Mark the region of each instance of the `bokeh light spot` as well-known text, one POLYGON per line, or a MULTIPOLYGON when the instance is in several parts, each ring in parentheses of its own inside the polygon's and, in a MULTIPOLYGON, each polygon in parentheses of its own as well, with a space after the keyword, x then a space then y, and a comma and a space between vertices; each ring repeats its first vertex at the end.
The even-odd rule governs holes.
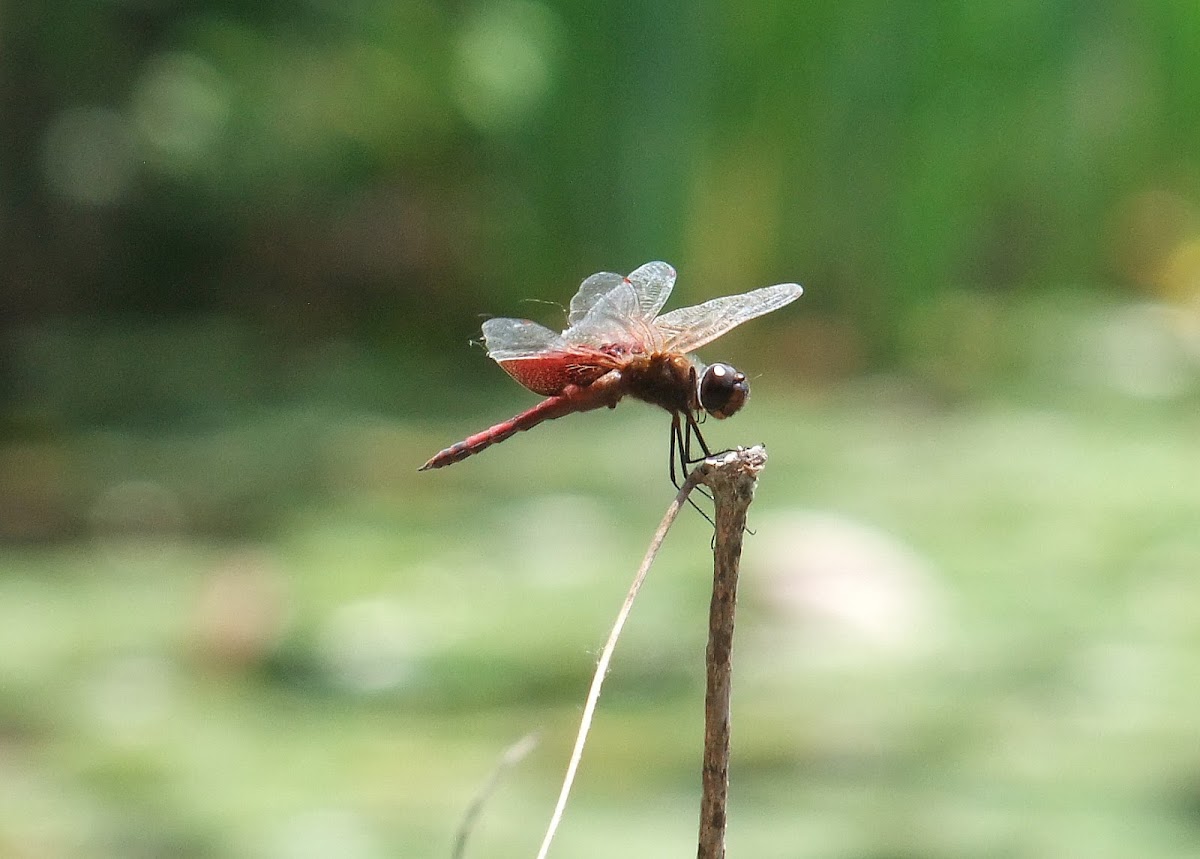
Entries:
POLYGON ((100 539, 113 539, 151 537, 167 537, 185 531, 186 518, 181 501, 175 492, 165 485, 151 481, 130 480, 118 483, 105 490, 95 502, 91 517, 96 536, 100 539))
POLYGON ((486 130, 496 130, 516 124, 528 116, 545 97, 551 88, 559 25, 552 12, 540 4, 529 2, 499 2, 481 7, 465 24, 456 45, 455 91, 459 107, 469 121, 486 130))
POLYGON ((270 836, 265 855, 274 859, 320 859, 335 856, 345 859, 374 859, 385 855, 365 821, 356 813, 334 808, 323 808, 300 814, 284 822, 270 836))
POLYGON ((1160 303, 1144 303, 1115 310, 1092 334, 1092 346, 1086 366, 1096 371, 1108 386, 1130 397, 1149 400, 1174 398, 1187 393, 1194 385, 1196 373, 1177 322, 1181 315, 1177 310, 1160 303))
POLYGON ((417 671, 418 648, 411 622, 398 602, 389 598, 375 598, 356 601, 340 607, 333 614, 322 631, 320 649, 322 661, 331 677, 339 685, 358 693, 374 693, 395 689, 411 678, 417 671))
POLYGON ((100 107, 76 107, 64 110, 52 121, 45 137, 43 151, 43 165, 47 181, 56 192, 78 203, 97 206, 117 203, 127 195, 136 171, 135 156, 130 125, 126 118, 112 109, 100 107))
POLYGON ((131 744, 145 742, 152 729, 167 717, 172 707, 174 695, 174 678, 170 665, 160 657, 147 655, 131 655, 116 659, 104 667, 91 679, 85 691, 87 709, 95 724, 114 741, 131 744))
POLYGON ((945 625, 945 597, 938 586, 938 577, 928 561, 897 538, 881 530, 839 515, 796 510, 777 514, 763 526, 764 536, 758 554, 760 567, 752 585, 762 589, 761 598, 779 616, 781 627, 798 638, 796 650, 811 655, 822 653, 831 658, 844 657, 869 661, 919 655, 933 650, 945 625))
POLYGON ((1156 294, 1161 287, 1161 277, 1164 261, 1175 247, 1195 231, 1199 220, 1191 202, 1173 190, 1153 188, 1142 191, 1123 200, 1116 212, 1112 244, 1114 248, 1116 262, 1122 274, 1136 284, 1156 294))
POLYGON ((219 72, 199 57, 184 52, 158 55, 149 62, 135 88, 132 108, 136 128, 147 153, 159 167, 169 172, 182 172, 192 168, 207 154, 218 139, 231 110, 227 83, 219 72))
POLYGON ((1182 305, 1191 306, 1200 311, 1200 237, 1194 237, 1177 245, 1167 257, 1160 275, 1160 282, 1164 296, 1182 305))

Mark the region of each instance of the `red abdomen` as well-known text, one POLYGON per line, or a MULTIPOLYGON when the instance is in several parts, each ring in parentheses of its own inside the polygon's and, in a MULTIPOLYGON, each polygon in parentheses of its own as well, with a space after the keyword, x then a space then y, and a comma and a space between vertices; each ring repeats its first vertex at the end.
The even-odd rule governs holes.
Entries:
POLYGON ((469 437, 439 452, 421 467, 420 471, 444 467, 456 463, 497 443, 505 440, 518 432, 530 429, 545 421, 573 413, 614 406, 624 394, 619 374, 614 374, 608 379, 587 387, 569 384, 564 387, 560 395, 547 398, 540 403, 510 419, 469 437))

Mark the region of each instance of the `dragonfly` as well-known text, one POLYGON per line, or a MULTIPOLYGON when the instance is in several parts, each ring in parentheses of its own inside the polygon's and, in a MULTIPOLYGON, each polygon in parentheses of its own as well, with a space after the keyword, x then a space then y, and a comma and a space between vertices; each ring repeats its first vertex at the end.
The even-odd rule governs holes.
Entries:
POLYGON ((792 303, 804 292, 798 283, 783 283, 721 298, 659 315, 676 282, 676 271, 667 262, 648 262, 627 275, 601 271, 586 278, 569 304, 568 326, 561 334, 528 319, 493 318, 481 326, 488 355, 519 384, 546 399, 517 415, 441 450, 418 469, 422 471, 450 466, 548 420, 606 407, 613 408, 626 396, 660 407, 671 414, 670 478, 679 487, 678 462, 682 475, 701 458, 692 456, 693 439, 707 457, 712 454, 699 429, 705 415, 724 420, 742 409, 751 393, 746 375, 725 363, 705 364, 692 353, 741 324, 792 303))

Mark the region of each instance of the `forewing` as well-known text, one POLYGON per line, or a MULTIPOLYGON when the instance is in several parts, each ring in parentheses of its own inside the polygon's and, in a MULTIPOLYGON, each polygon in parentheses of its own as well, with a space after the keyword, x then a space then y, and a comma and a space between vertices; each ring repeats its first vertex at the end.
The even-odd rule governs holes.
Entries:
POLYGON ((643 265, 629 274, 627 279, 633 286, 638 302, 638 317, 647 322, 653 321, 671 294, 676 278, 676 270, 666 262, 654 261, 643 265))
POLYGON ((789 283, 761 288, 742 294, 717 298, 696 306, 676 310, 659 317, 654 324, 663 351, 688 353, 721 336, 740 324, 789 304, 803 293, 801 285, 789 283))
POLYGON ((508 318, 496 318, 485 321, 482 326, 485 343, 489 356, 498 362, 544 355, 548 353, 569 351, 569 346, 561 335, 531 320, 508 318))

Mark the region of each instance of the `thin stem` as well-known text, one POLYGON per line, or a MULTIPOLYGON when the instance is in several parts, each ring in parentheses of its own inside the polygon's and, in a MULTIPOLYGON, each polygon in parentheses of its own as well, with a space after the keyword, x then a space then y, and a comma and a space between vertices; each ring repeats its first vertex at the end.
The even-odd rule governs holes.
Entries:
POLYGON ((687 479, 667 510, 650 544, 632 583, 599 659, 594 673, 574 747, 555 808, 536 859, 545 859, 554 836, 562 817, 582 754, 606 673, 619 636, 632 608, 633 603, 668 532, 689 494, 703 478, 702 469, 698 468, 687 479))
POLYGON ((456 835, 451 855, 452 859, 463 859, 468 838, 474 829, 485 804, 496 788, 505 772, 517 764, 537 745, 539 737, 537 732, 531 732, 507 748, 498 763, 468 807, 456 835))

